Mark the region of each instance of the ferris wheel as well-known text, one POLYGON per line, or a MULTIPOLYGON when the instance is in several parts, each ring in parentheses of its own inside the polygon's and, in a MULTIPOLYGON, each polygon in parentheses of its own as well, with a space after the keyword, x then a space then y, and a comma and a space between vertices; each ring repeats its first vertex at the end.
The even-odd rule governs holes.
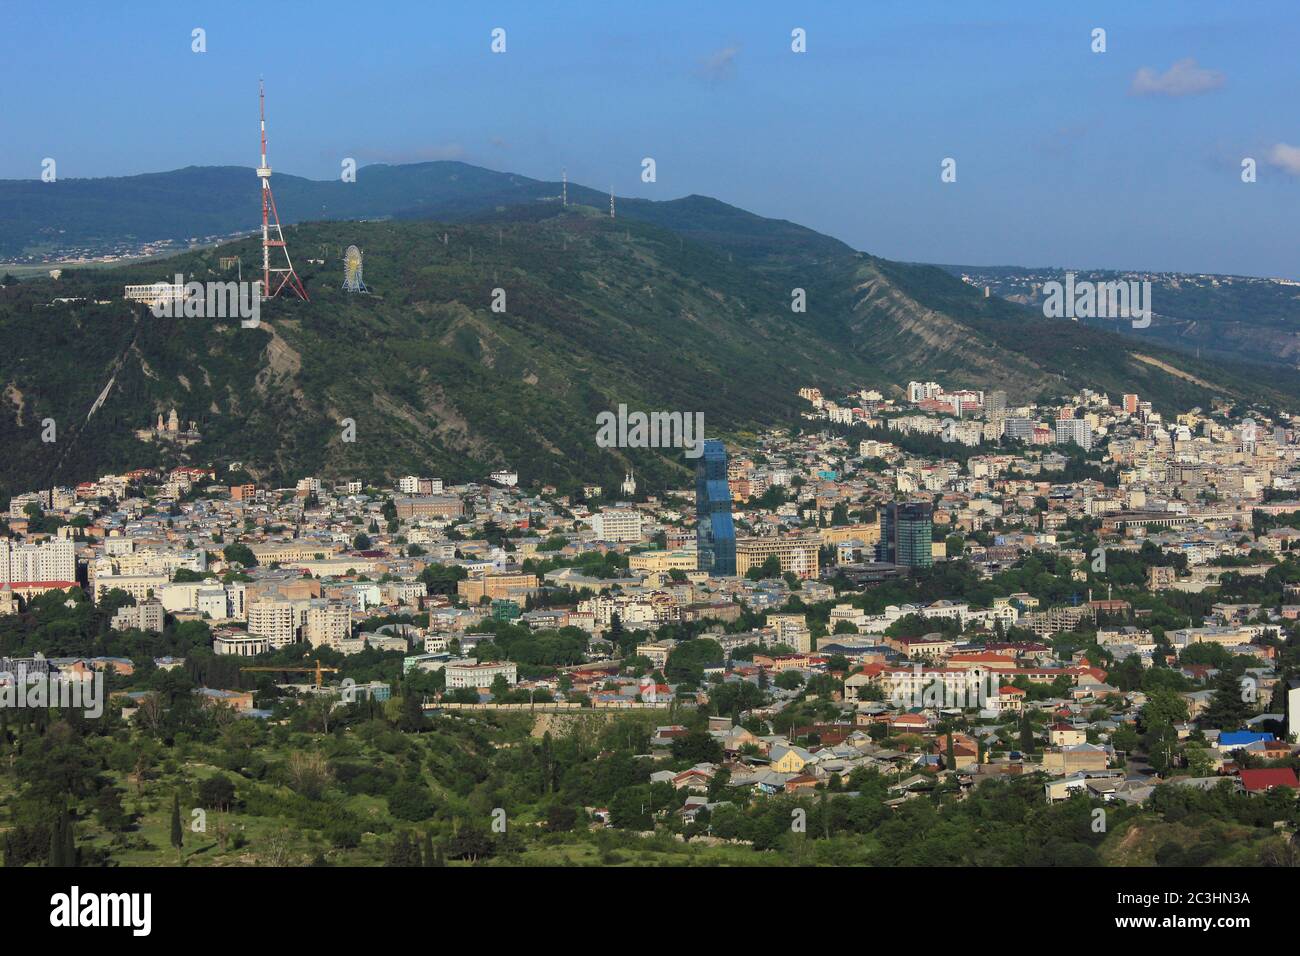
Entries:
POLYGON ((342 289, 352 292, 368 292, 363 279, 363 257, 361 252, 355 245, 350 245, 347 249, 344 257, 345 279, 342 289))

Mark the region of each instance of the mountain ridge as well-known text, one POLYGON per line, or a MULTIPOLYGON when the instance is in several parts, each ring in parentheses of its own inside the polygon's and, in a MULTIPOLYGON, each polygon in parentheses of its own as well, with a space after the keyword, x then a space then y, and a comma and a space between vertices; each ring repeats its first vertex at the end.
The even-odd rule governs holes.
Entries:
POLYGON ((45 484, 86 480, 107 469, 179 461, 241 463, 262 479, 287 481, 307 475, 378 478, 433 470, 450 480, 481 480, 493 467, 515 466, 527 482, 615 484, 629 467, 651 488, 680 487, 691 467, 680 453, 595 447, 596 414, 623 404, 646 410, 704 411, 709 432, 726 435, 776 424, 798 424, 798 387, 878 387, 898 393, 909 378, 935 378, 955 387, 1004 388, 1015 402, 1064 397, 1081 387, 1138 392, 1166 411, 1208 405, 1215 397, 1285 407, 1300 390, 1294 373, 1201 362, 1149 343, 1129 343, 1112 331, 1044 317, 978 291, 937 267, 889 262, 788 221, 770 220, 709 197, 625 201, 610 221, 597 194, 571 185, 567 208, 532 180, 517 185, 543 198, 498 204, 502 183, 491 171, 477 186, 459 180, 461 217, 311 221, 286 227, 286 236, 313 302, 265 302, 261 328, 244 330, 235 322, 155 318, 121 299, 123 285, 169 280, 176 271, 198 281, 234 279, 220 259, 261 260, 255 237, 107 269, 65 269, 62 278, 25 281, 0 293, 0 440, 15 452, 0 468, 0 491, 22 491, 36 472, 45 484), (172 407, 198 424, 203 440, 188 450, 136 440, 135 433, 172 407), (341 292, 343 248, 362 247, 370 296, 341 292), (40 422, 56 420, 61 438, 54 444, 40 442, 40 422), (356 421, 357 443, 339 439, 345 417, 356 421), (508 305, 499 315, 490 308, 495 289, 504 289, 508 305), (797 289, 806 295, 807 312, 791 311, 797 289), (103 392, 104 404, 87 421, 87 411, 103 392))
MULTIPOLYGON (((132 237, 140 241, 183 240, 206 236, 227 236, 259 229, 260 184, 251 166, 189 166, 176 170, 117 177, 62 179, 50 184, 35 180, 0 180, 0 257, 15 257, 55 242, 93 246, 132 237)), ((278 171, 272 179, 282 224, 381 218, 457 220, 529 202, 560 202, 561 184, 449 160, 407 164, 371 164, 358 170, 356 181, 314 180, 278 171)), ((668 200, 616 197, 617 214, 662 225, 666 210, 689 209, 703 222, 703 214, 713 205, 738 209, 712 197, 693 194, 668 200)), ((762 220, 782 224, 787 234, 812 247, 849 249, 845 243, 786 220, 762 220)), ((602 209, 609 195, 571 181, 567 186, 570 202, 602 209)))

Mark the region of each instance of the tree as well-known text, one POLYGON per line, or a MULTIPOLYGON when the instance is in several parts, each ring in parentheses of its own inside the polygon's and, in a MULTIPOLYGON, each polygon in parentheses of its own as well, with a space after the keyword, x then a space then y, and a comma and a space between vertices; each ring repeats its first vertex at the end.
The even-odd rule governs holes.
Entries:
POLYGON ((223 810, 228 809, 234 800, 235 792, 234 784, 223 774, 217 774, 204 780, 199 784, 198 793, 200 803, 205 807, 223 810))
POLYGON ((625 636, 625 630, 622 622, 621 617, 618 613, 612 613, 610 621, 610 625, 606 637, 616 648, 621 644, 625 636))
POLYGON ((546 829, 550 832, 564 832, 571 831, 577 823, 577 812, 575 808, 569 805, 556 803, 549 806, 547 810, 546 823, 546 829))
POLYGON ((170 840, 171 844, 177 851, 178 861, 182 858, 183 834, 180 812, 179 793, 173 792, 173 804, 171 816, 170 840))
POLYGON ((95 801, 95 812, 97 820, 107 830, 114 832, 122 832, 130 825, 132 817, 124 811, 118 789, 108 784, 101 790, 95 801))
POLYGON ((1035 738, 1032 724, 1027 713, 1021 716, 1019 735, 1021 752, 1028 753, 1033 752, 1035 744, 1035 738))
POLYGON ((610 804, 612 823, 615 828, 645 831, 653 829, 653 821, 650 814, 651 801, 648 786, 635 786, 623 789, 617 792, 610 804))
MULTIPOLYGON (((401 701, 401 714, 398 722, 401 730, 412 733, 417 733, 425 729, 427 722, 423 709, 422 695, 413 688, 408 686, 403 689, 403 695, 401 701)), ((476 694, 473 702, 477 702, 476 694)))
POLYGON ((258 563, 253 551, 245 545, 238 543, 232 543, 224 547, 222 553, 228 563, 238 563, 246 567, 255 567, 258 563))
POLYGON ((1177 752, 1179 741, 1177 732, 1171 723, 1155 724, 1143 735, 1142 744, 1147 753, 1150 764, 1160 774, 1167 774, 1171 768, 1173 755, 1177 752))
POLYGON ((430 564, 424 568, 420 575, 420 580, 432 594, 455 595, 457 591, 457 582, 467 577, 466 569, 458 565, 446 566, 439 564, 430 564))
POLYGON ((539 762, 543 793, 550 793, 554 791, 556 769, 554 760, 553 743, 552 733, 548 730, 544 733, 541 743, 539 754, 539 762))
POLYGON ((700 730, 691 732, 684 736, 675 738, 672 743, 672 754, 675 759, 688 760, 694 763, 715 763, 721 760, 723 755, 721 745, 706 731, 700 730))
POLYGON ((804 684, 804 679, 801 673, 794 670, 786 670, 778 674, 775 680, 775 684, 778 688, 790 691, 795 690, 804 684))
POLYGON ((287 784, 298 794, 311 800, 319 800, 332 780, 332 772, 324 755, 320 753, 295 750, 289 756, 284 765, 284 773, 287 784))
POLYGON ((1220 672, 1214 683, 1214 693, 1208 706, 1199 719, 1204 725, 1225 730, 1236 730, 1242 726, 1250 713, 1250 708, 1244 698, 1243 690, 1239 679, 1232 671, 1225 669, 1220 672))
POLYGON ((361 551, 369 550, 371 546, 371 540, 365 533, 359 533, 354 537, 353 544, 354 550, 361 551))
POLYGON ((1140 725, 1144 731, 1161 726, 1169 726, 1186 721, 1188 717, 1187 702, 1173 689, 1158 689, 1149 693, 1148 699, 1141 709, 1138 716, 1140 725))
POLYGON ((1188 744, 1184 750, 1184 754, 1190 774, 1195 777, 1206 777, 1211 775, 1213 766, 1211 758, 1207 749, 1198 745, 1188 744))
POLYGON ((720 663, 725 659, 719 642, 709 638, 702 637, 680 643, 671 650, 664 672, 669 683, 689 682, 700 683, 703 678, 704 665, 720 663))
POLYGON ((411 839, 405 830, 399 832, 390 847, 387 861, 387 865, 395 867, 419 867, 422 863, 419 845, 411 839))
MULTIPOLYGON (((75 836, 68 808, 61 807, 53 825, 50 829, 50 841, 47 865, 53 867, 76 866, 75 836)), ((10 858, 7 849, 6 862, 10 858)))
POLYGON ((781 577, 781 567, 779 558, 772 554, 759 567, 751 567, 746 573, 746 578, 753 581, 781 577))
POLYGON ((495 849, 491 837, 483 828, 462 822, 449 841, 447 852, 453 859, 467 859, 472 862, 482 858, 491 857, 495 849))
POLYGON ((399 819, 415 822, 429 819, 434 813, 435 805, 427 786, 421 782, 401 781, 394 786, 388 797, 389 812, 399 819))

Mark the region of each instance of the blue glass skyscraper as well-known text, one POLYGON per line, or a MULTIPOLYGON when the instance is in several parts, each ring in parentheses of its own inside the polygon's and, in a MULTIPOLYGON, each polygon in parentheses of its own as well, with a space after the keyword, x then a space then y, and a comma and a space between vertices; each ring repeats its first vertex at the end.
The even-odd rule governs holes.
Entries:
POLYGON ((928 502, 887 503, 881 516, 881 530, 878 552, 881 560, 902 567, 929 567, 933 566, 932 547, 932 505, 928 502))
POLYGON ((696 484, 696 507, 698 567, 716 576, 734 576, 736 572, 736 544, 730 493, 727 477, 727 457, 724 443, 719 440, 704 440, 702 454, 697 463, 696 484))

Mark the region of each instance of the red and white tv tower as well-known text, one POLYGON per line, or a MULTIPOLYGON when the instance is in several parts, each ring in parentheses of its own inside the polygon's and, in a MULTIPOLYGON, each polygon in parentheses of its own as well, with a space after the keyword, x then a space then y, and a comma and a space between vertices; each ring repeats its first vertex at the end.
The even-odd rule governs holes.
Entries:
POLYGON ((259 105, 261 121, 261 162, 256 172, 262 183, 262 226, 263 272, 262 299, 276 298, 286 286, 307 302, 309 298, 290 260, 278 217, 270 184, 272 170, 267 161, 267 147, 263 84, 259 78, 259 105), (276 268, 271 267, 271 247, 277 247, 283 250, 285 266, 276 268), (272 286, 272 274, 277 274, 277 284, 272 286), (272 227, 277 238, 270 238, 272 227))

